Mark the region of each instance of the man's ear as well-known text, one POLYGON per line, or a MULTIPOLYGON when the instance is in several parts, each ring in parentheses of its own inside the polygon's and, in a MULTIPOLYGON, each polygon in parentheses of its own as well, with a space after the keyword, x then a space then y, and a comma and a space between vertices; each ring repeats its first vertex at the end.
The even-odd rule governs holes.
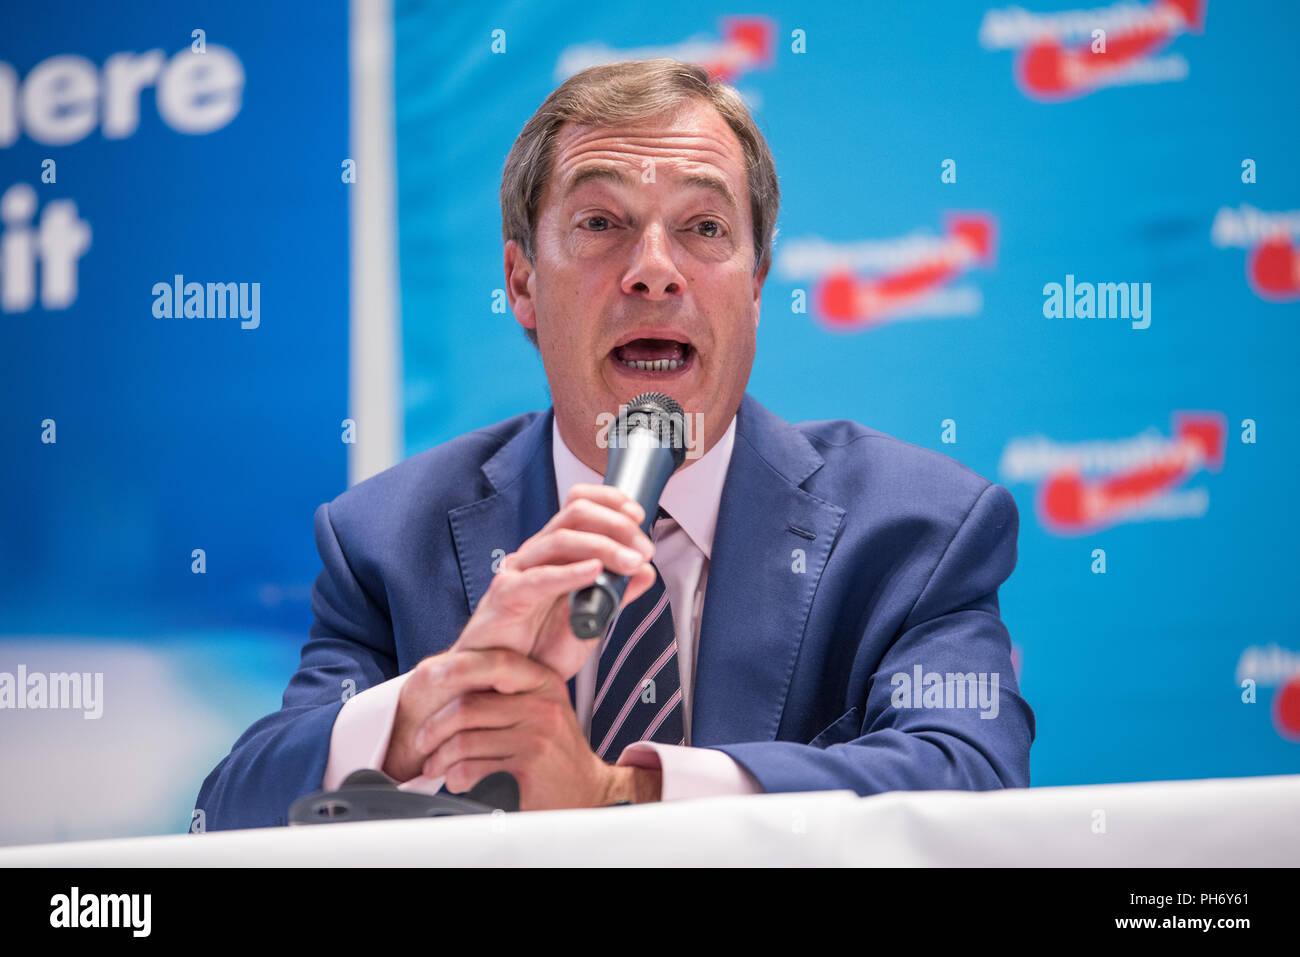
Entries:
POLYGON ((518 323, 527 330, 536 330, 535 306, 532 294, 532 282, 533 266, 524 255, 521 246, 514 240, 510 240, 505 243, 504 264, 506 283, 506 292, 511 309, 518 323))

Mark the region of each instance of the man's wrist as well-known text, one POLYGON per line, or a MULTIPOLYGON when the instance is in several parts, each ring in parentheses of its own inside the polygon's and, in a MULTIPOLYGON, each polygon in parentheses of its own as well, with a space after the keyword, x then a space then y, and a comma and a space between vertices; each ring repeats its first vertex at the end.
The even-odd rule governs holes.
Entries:
POLYGON ((604 805, 610 805, 622 803, 649 803, 661 800, 662 788, 662 770, 630 766, 615 766, 610 768, 611 774, 611 784, 604 805))

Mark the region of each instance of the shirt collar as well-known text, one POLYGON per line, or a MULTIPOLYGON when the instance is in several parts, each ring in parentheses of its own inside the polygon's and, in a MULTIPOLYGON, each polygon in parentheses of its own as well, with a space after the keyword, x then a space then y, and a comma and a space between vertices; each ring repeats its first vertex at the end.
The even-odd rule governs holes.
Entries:
MULTIPOLYGON (((689 460, 669 478, 659 503, 687 534, 695 545, 709 558, 717 522, 721 496, 734 444, 736 419, 734 415, 724 435, 706 454, 695 460, 689 460)), ((564 442, 553 416, 552 423, 552 444, 557 493, 561 502, 565 500, 571 487, 580 483, 603 484, 604 477, 590 469, 576 457, 564 442)))

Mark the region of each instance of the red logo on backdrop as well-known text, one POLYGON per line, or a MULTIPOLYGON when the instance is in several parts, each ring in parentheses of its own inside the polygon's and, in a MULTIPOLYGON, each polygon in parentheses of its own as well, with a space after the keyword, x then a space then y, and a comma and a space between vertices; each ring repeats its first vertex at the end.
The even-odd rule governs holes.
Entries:
POLYGON ((832 271, 816 285, 813 296, 817 313, 829 328, 841 331, 853 331, 897 317, 906 309, 924 301, 926 297, 978 265, 992 265, 996 240, 996 223, 988 214, 950 214, 943 242, 918 254, 913 261, 878 276, 861 278, 846 270, 832 271))
POLYGON ((758 67, 769 68, 773 61, 773 45, 774 23, 766 18, 727 18, 723 20, 721 30, 723 39, 717 50, 699 63, 715 78, 730 83, 744 73, 758 67))
POLYGON ((1280 735, 1290 740, 1300 741, 1300 674, 1292 676, 1275 692, 1273 706, 1273 719, 1275 727, 1280 735))
POLYGON ((1249 284, 1256 294, 1266 300, 1282 302, 1300 299, 1300 252, 1287 234, 1278 234, 1261 241, 1249 250, 1247 258, 1247 275, 1249 284))
POLYGON ((999 468, 1006 481, 1039 480, 1035 509, 1044 528, 1056 535, 1084 534, 1131 521, 1200 517, 1208 508, 1208 493, 1204 488, 1180 490, 1199 471, 1220 472, 1226 451, 1227 419, 1219 412, 1182 412, 1173 414, 1172 437, 1147 434, 1131 439, 1061 444, 1039 437, 1012 440, 1004 451, 999 468))
POLYGON ((1086 481, 1076 469, 1067 467, 1052 475, 1040 486, 1038 504, 1046 525, 1060 532, 1085 532, 1114 524, 1126 514, 1146 504, 1205 468, 1217 473, 1222 466, 1226 442, 1226 423, 1222 416, 1176 414, 1174 418, 1174 441, 1166 454, 1157 454, 1148 461, 1104 478, 1086 481))
POLYGON ((1296 237, 1300 236, 1300 210, 1286 211, 1261 210, 1243 203, 1238 208, 1220 207, 1211 228, 1211 243, 1219 249, 1236 248, 1246 250, 1245 268, 1248 285, 1259 298, 1272 302, 1288 302, 1300 299, 1300 252, 1296 237))
POLYGON ((1181 80, 1188 72, 1186 60, 1176 54, 1160 60, 1154 57, 1183 33, 1202 33, 1205 25, 1206 0, 1155 0, 1144 8, 1128 2, 1090 10, 1073 10, 1050 13, 1032 13, 1017 7, 988 11, 980 28, 980 41, 988 49, 1018 49, 1013 72, 1018 85, 1027 96, 1040 101, 1055 102, 1081 97, 1104 87, 1181 80))
POLYGON ((616 49, 604 43, 592 43, 570 46, 561 53, 555 72, 557 80, 563 80, 586 68, 597 64, 628 61, 657 57, 669 57, 700 65, 714 78, 731 83, 752 70, 770 68, 774 61, 775 21, 762 16, 721 17, 717 37, 701 36, 662 46, 616 49))
POLYGON ((1274 687, 1271 710, 1272 722, 1278 734, 1288 740, 1300 742, 1300 654, 1273 643, 1266 646, 1250 646, 1245 649, 1239 659, 1236 672, 1237 681, 1244 689, 1246 678, 1254 682, 1256 689, 1274 687))

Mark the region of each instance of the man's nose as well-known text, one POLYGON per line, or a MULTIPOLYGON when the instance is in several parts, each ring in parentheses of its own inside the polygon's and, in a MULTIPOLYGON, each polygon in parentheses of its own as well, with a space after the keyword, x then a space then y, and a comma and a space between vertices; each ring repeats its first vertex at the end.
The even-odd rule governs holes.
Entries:
POLYGON ((634 259, 622 282, 623 291, 628 294, 639 295, 651 300, 659 300, 683 293, 685 280, 676 267, 670 240, 661 223, 650 223, 644 229, 633 253, 634 259))

